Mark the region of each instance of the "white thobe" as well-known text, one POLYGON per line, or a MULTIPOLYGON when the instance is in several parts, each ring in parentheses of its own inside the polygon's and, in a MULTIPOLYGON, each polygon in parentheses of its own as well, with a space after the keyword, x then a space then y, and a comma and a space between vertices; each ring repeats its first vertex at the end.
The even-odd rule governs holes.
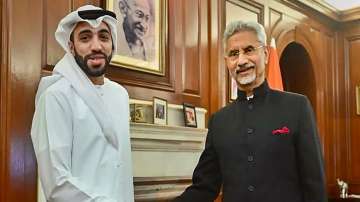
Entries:
POLYGON ((95 87, 109 112, 110 119, 114 120, 114 125, 119 144, 118 150, 107 141, 96 118, 84 101, 65 78, 61 78, 45 90, 39 98, 34 116, 31 134, 37 159, 41 183, 47 200, 54 202, 134 202, 132 173, 131 150, 129 132, 129 114, 128 95, 125 89, 116 83, 106 79, 104 85, 95 87))

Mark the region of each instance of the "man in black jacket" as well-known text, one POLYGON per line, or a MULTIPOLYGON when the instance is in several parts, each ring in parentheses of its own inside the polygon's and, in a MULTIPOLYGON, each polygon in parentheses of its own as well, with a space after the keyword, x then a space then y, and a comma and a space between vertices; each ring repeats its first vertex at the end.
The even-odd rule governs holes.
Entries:
POLYGON ((325 179, 321 149, 314 115, 309 101, 305 96, 293 93, 277 91, 270 89, 265 78, 265 69, 268 59, 268 51, 266 45, 266 35, 263 26, 257 23, 236 21, 231 23, 227 26, 224 34, 225 62, 232 78, 238 83, 238 99, 216 113, 210 118, 209 127, 205 148, 195 169, 193 176, 193 184, 180 196, 174 201, 179 202, 210 202, 215 200, 222 185, 223 202, 327 202, 325 179))

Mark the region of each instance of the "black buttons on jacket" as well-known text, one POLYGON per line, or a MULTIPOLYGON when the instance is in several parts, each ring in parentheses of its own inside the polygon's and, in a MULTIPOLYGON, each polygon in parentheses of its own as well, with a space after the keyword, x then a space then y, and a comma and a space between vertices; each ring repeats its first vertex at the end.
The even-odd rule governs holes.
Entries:
POLYGON ((248 162, 252 162, 254 159, 254 157, 250 155, 248 157, 248 162))
POLYGON ((248 187, 248 191, 253 192, 255 189, 255 187, 251 185, 249 186, 248 187))

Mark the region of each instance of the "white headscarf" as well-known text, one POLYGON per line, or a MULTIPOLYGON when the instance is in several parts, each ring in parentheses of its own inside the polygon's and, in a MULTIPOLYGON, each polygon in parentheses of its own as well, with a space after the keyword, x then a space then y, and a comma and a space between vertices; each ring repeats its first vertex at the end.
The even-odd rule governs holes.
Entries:
POLYGON ((57 29, 55 33, 55 37, 57 41, 62 47, 65 51, 70 53, 70 49, 69 48, 68 43, 70 40, 70 36, 73 30, 78 22, 86 22, 90 24, 91 26, 95 28, 99 26, 101 22, 105 22, 109 27, 111 31, 112 39, 113 44, 115 49, 114 52, 117 50, 117 35, 116 26, 117 20, 109 15, 105 15, 98 18, 94 20, 90 20, 84 19, 79 16, 78 11, 93 10, 102 10, 104 9, 91 5, 86 5, 81 7, 80 7, 75 11, 70 13, 62 19, 58 25, 57 29))
POLYGON ((93 10, 104 10, 100 8, 90 5, 85 5, 70 13, 61 20, 55 34, 56 39, 66 52, 63 58, 56 64, 52 75, 41 79, 38 89, 35 102, 37 106, 38 100, 44 91, 50 86, 60 79, 64 78, 69 81, 77 93, 87 105, 93 113, 100 125, 108 142, 114 146, 117 150, 119 145, 113 121, 110 117, 109 109, 107 109, 105 105, 93 84, 87 76, 81 69, 76 62, 73 55, 72 55, 68 44, 70 40, 70 36, 77 23, 82 22, 86 22, 95 28, 99 26, 103 20, 109 27, 111 31, 112 39, 115 50, 116 50, 117 31, 116 30, 116 19, 107 14, 92 20, 84 19, 80 17, 78 11, 93 10))

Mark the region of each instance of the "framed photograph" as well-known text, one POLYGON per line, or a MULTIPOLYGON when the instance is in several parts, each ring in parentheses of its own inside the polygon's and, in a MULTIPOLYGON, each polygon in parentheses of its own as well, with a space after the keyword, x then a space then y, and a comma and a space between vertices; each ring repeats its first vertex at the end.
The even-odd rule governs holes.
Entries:
POLYGON ((118 20, 117 29, 117 49, 112 59, 111 63, 112 65, 149 73, 160 75, 165 75, 165 65, 166 53, 165 49, 167 37, 167 0, 105 0, 107 9, 115 12, 118 20))
POLYGON ((145 107, 147 107, 141 104, 130 104, 130 113, 131 121, 133 122, 144 123, 146 122, 145 117, 145 107))
POLYGON ((184 119, 185 126, 190 127, 197 127, 196 112, 196 108, 192 105, 185 103, 183 103, 183 107, 184 119))
POLYGON ((161 98, 155 97, 153 99, 153 108, 154 120, 154 124, 166 125, 168 120, 168 111, 167 100, 161 98))

